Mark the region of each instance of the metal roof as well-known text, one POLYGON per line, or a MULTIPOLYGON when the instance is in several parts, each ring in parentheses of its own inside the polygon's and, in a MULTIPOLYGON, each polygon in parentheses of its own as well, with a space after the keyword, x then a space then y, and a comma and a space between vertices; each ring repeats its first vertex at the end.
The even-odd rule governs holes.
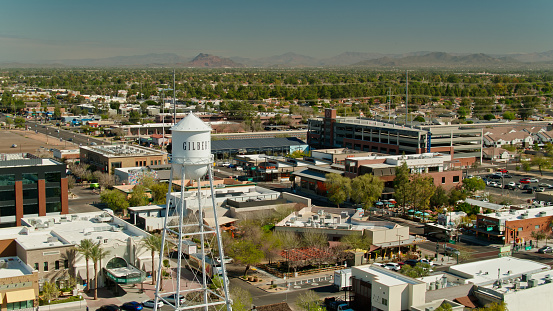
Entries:
POLYGON ((250 139, 216 140, 212 140, 211 145, 212 152, 220 151, 225 150, 248 149, 276 148, 278 148, 293 146, 308 145, 303 141, 294 137, 278 137, 276 138, 258 138, 250 139))

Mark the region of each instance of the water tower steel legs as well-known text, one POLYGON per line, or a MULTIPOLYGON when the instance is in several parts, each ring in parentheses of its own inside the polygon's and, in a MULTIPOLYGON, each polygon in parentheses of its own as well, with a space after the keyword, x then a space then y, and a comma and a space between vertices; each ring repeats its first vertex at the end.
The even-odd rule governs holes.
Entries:
MULTIPOLYGON (((162 280, 161 269, 162 269, 164 249, 166 244, 167 225, 167 221, 169 213, 172 189, 173 179, 173 169, 170 170, 170 175, 168 191, 166 195, 165 217, 164 220, 164 228, 162 232, 162 239, 161 248, 159 254, 158 270, 159 272, 156 277, 156 283, 154 301, 154 306, 153 311, 157 311, 157 308, 159 296, 159 285, 162 280)), ((153 275, 153 270, 152 273, 153 275)))
MULTIPOLYGON (((189 228, 191 224, 184 224, 185 217, 190 218, 186 215, 184 199, 185 179, 185 173, 184 164, 182 167, 181 190, 180 201, 178 205, 173 202, 175 212, 171 213, 171 198, 173 178, 173 168, 170 174, 170 183, 166 200, 164 227, 162 234, 162 243, 160 251, 158 270, 155 294, 155 299, 154 311, 157 311, 157 302, 161 299, 166 305, 171 306, 176 310, 183 310, 203 307, 207 311, 209 306, 213 306, 226 304, 226 311, 231 311, 230 299, 226 272, 224 258, 224 254, 221 235, 217 217, 215 194, 213 183, 213 178, 212 161, 207 166, 208 175, 210 183, 211 201, 213 207, 214 223, 214 229, 204 224, 204 209, 201 201, 202 197, 200 179, 197 180, 198 191, 197 195, 198 203, 198 222, 199 230, 193 233, 182 231, 189 228), (201 283, 200 288, 183 290, 183 294, 195 291, 201 291, 203 303, 192 305, 180 305, 180 299, 176 298, 174 304, 169 304, 160 294, 161 281, 163 283, 162 272, 163 262, 165 250, 168 246, 167 241, 172 239, 167 235, 171 233, 178 238, 176 240, 178 251, 176 273, 176 282, 175 297, 179 297, 181 292, 182 262, 182 242, 187 236, 200 235, 200 243, 197 253, 202 254, 201 264, 202 272, 202 276, 201 280, 196 280, 201 283), (208 277, 206 273, 206 255, 205 246, 206 242, 205 235, 215 233, 217 244, 218 252, 221 264, 221 269, 224 297, 222 297, 218 294, 209 290, 208 277), (178 231, 171 229, 175 226, 168 225, 168 217, 174 215, 178 210, 178 231), (224 300, 209 302, 209 293, 215 294, 218 298, 224 300)), ((215 277, 217 269, 212 266, 212 273, 215 277)))
POLYGON ((208 169, 208 174, 210 185, 210 189, 213 209, 214 217, 214 225, 215 227, 218 252, 221 263, 223 288, 227 311, 232 311, 231 307, 229 290, 228 287, 228 280, 226 272, 224 257, 224 251, 222 241, 221 230, 218 221, 217 217, 216 208, 215 193, 213 183, 213 165, 209 164, 208 169))

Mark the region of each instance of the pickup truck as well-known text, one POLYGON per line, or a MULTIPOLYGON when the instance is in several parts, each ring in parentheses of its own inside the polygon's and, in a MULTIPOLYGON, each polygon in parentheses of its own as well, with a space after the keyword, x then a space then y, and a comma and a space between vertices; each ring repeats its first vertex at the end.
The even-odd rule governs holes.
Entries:
POLYGON ((354 311, 349 306, 347 302, 341 300, 337 300, 334 296, 329 298, 325 298, 325 304, 327 308, 328 311, 354 311))

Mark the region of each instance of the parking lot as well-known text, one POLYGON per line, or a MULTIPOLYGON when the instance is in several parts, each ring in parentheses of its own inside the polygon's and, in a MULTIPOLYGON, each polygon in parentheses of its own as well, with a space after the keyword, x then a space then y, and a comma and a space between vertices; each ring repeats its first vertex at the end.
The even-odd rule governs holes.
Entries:
POLYGON ((548 191, 553 189, 548 189, 548 186, 553 185, 553 180, 546 176, 540 177, 542 176, 529 176, 509 171, 505 175, 500 177, 492 176, 492 173, 482 174, 478 175, 487 182, 487 185, 485 191, 492 195, 504 197, 505 199, 510 200, 512 204, 528 203, 528 199, 535 199, 535 190, 540 191, 548 191), (520 181, 525 178, 531 178, 535 179, 527 182, 522 182, 520 181), (532 192, 522 189, 524 187, 534 189, 532 192), (499 185, 494 185, 493 183, 497 183, 499 185))

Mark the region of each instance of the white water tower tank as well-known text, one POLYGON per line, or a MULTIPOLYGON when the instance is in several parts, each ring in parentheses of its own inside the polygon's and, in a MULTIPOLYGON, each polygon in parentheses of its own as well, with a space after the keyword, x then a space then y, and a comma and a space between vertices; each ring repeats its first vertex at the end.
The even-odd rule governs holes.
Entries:
POLYGON ((185 179, 189 179, 194 180, 199 178, 206 174, 207 170, 207 165, 211 165, 211 127, 196 116, 191 113, 171 128, 172 136, 172 165, 176 172, 182 179, 182 173, 181 169, 184 168, 185 175, 185 179))

